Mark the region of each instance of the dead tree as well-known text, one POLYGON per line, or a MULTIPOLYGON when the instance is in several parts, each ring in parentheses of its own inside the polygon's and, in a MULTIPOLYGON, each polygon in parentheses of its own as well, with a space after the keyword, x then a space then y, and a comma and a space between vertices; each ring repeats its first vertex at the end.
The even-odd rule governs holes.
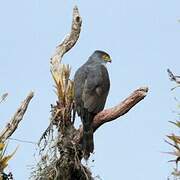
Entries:
MULTIPOLYGON (((55 104, 51 106, 51 115, 49 127, 46 130, 40 139, 39 143, 40 149, 40 159, 31 176, 32 179, 41 180, 89 180, 93 179, 90 170, 81 163, 82 157, 81 141, 83 129, 82 126, 77 130, 74 126, 75 117, 74 102, 74 95, 73 82, 70 78, 70 66, 66 64, 62 64, 62 59, 65 53, 67 53, 76 43, 79 37, 81 29, 82 20, 77 7, 75 6, 73 10, 73 18, 72 22, 71 31, 65 38, 57 47, 55 53, 50 60, 52 77, 54 79, 57 97, 58 98, 55 104)), ((105 123, 115 120, 126 113, 139 102, 146 97, 148 91, 148 87, 141 87, 136 90, 128 97, 120 103, 112 108, 106 109, 102 111, 96 115, 93 121, 93 126, 94 132, 99 128, 105 123)))

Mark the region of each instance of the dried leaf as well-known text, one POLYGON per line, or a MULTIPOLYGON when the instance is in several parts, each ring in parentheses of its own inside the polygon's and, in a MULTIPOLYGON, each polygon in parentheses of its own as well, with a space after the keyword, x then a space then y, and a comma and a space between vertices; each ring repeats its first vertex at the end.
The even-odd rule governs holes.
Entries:
POLYGON ((2 169, 5 169, 7 167, 8 163, 8 162, 13 156, 16 152, 18 148, 18 146, 13 153, 9 155, 4 157, 1 159, 0 160, 0 165, 2 169))
POLYGON ((0 151, 2 151, 5 145, 4 143, 0 143, 0 151))
POLYGON ((167 137, 173 141, 178 144, 180 144, 180 136, 177 136, 173 134, 174 135, 168 135, 167 137))

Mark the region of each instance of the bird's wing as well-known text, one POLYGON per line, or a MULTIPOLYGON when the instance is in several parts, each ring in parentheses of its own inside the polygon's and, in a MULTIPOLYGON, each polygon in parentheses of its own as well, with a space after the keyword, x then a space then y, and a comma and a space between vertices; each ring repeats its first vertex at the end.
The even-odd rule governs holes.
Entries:
POLYGON ((76 108, 78 115, 81 115, 82 112, 80 112, 84 110, 81 108, 85 105, 83 105, 82 97, 84 86, 85 81, 87 78, 87 68, 83 66, 79 68, 76 72, 74 78, 74 84, 75 94, 76 108))
POLYGON ((89 112, 96 113, 100 112, 104 107, 109 90, 110 84, 108 72, 105 66, 103 65, 95 65, 93 66, 89 66, 87 73, 87 78, 85 79, 84 86, 82 94, 82 100, 84 104, 84 108, 88 110, 89 112))

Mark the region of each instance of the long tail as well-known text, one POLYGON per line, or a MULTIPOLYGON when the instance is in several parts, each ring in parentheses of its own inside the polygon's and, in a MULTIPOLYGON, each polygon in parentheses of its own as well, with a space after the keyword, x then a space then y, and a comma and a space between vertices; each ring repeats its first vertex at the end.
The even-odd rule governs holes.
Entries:
POLYGON ((87 160, 89 157, 91 152, 92 153, 94 149, 93 133, 93 130, 92 123, 94 116, 95 115, 88 112, 86 112, 84 113, 83 122, 83 140, 82 145, 84 153, 84 158, 87 160))

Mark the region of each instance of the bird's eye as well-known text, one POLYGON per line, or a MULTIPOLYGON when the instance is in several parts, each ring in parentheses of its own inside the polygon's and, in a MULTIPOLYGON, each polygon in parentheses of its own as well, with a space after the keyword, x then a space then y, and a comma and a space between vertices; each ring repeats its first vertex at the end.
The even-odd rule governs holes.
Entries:
POLYGON ((102 58, 103 60, 108 61, 110 58, 108 55, 104 54, 103 53, 102 58))

